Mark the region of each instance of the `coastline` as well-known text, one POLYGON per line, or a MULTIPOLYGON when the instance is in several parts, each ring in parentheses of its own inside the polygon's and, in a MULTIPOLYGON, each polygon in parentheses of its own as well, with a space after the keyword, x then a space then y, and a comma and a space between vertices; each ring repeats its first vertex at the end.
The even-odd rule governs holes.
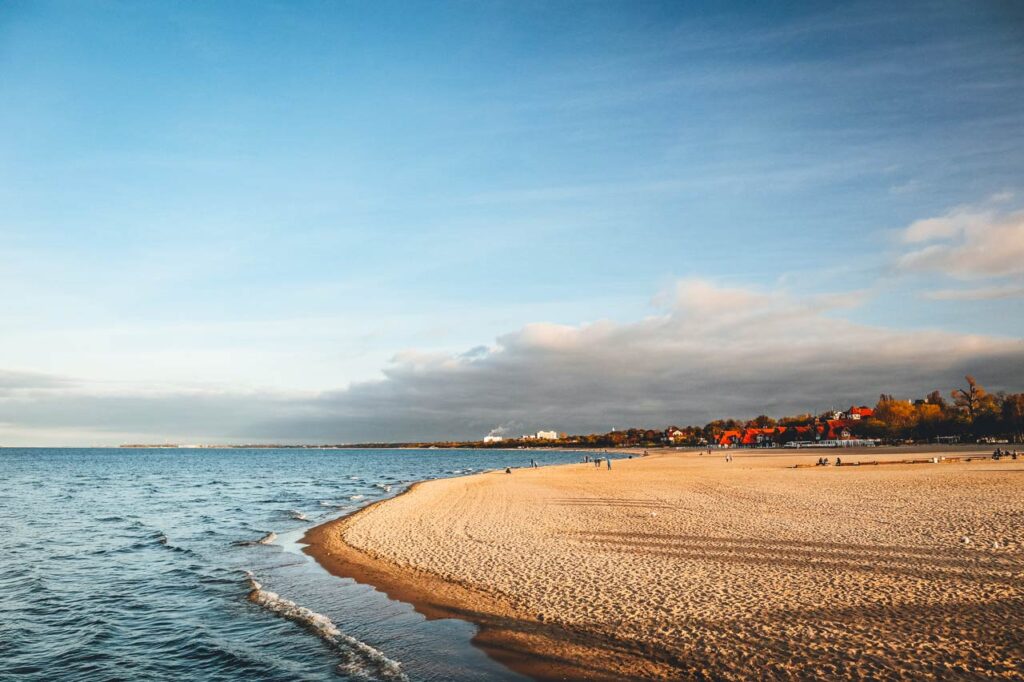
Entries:
MULTIPOLYGON (((375 502, 342 517, 323 523, 308 530, 301 540, 303 550, 331 574, 372 586, 392 599, 407 603, 428 620, 454 618, 471 622, 479 628, 471 643, 511 670, 541 682, 576 679, 585 679, 612 682, 623 678, 613 670, 627 670, 646 665, 643 650, 616 652, 603 647, 585 633, 572 632, 556 624, 547 623, 519 612, 505 600, 461 582, 447 580, 431 573, 395 563, 377 553, 347 544, 342 537, 345 529, 364 515, 399 498, 410 495, 423 486, 454 479, 434 479, 414 483, 396 496, 375 502)), ((462 479, 502 474, 500 470, 455 477, 462 479)), ((557 464, 541 468, 555 468, 575 465, 557 464)))
MULTIPOLYGON (((614 462, 614 472, 572 464, 424 481, 395 496, 309 530, 303 539, 308 553, 333 574, 375 586, 390 597, 408 603, 428 618, 461 618, 480 627, 472 643, 509 668, 539 680, 574 679, 669 679, 684 676, 741 677, 748 662, 770 670, 828 673, 829 655, 846 665, 850 652, 802 652, 791 619, 807 628, 838 619, 842 628, 824 630, 835 639, 845 629, 917 634, 915 608, 932 615, 965 610, 980 623, 1009 618, 1012 630, 1023 626, 1024 593, 1011 579, 1022 574, 1021 539, 1000 526, 969 529, 987 542, 1010 543, 998 551, 959 544, 963 524, 979 525, 978 509, 954 510, 962 517, 939 535, 927 522, 909 524, 894 506, 891 519, 871 519, 858 512, 856 529, 832 528, 787 529, 812 513, 802 498, 776 510, 784 523, 734 523, 745 507, 765 506, 754 495, 758 487, 778 485, 787 496, 804 489, 786 481, 824 480, 851 504, 871 490, 906 497, 906 486, 941 487, 984 479, 985 485, 961 497, 965 505, 978 491, 995 490, 981 503, 1005 506, 1015 478, 1002 474, 1024 472, 1024 462, 993 467, 975 463, 791 470, 789 465, 837 452, 772 453, 771 458, 740 449, 733 467, 722 466, 720 452, 709 457, 675 451, 614 462), (534 557, 560 538, 569 543, 540 562, 534 557), (669 633, 652 629, 653 616, 673 626, 669 633), (873 604, 881 599, 900 602, 879 613, 873 604), (723 499, 736 509, 717 519, 723 499), (584 545, 573 537, 594 527, 584 545), (822 599, 838 602, 834 612, 820 605, 822 599), (707 505, 708 486, 721 488, 707 505), (778 635, 758 631, 775 622, 778 635), (756 611, 755 623, 743 617, 746 610, 756 611), (598 604, 589 617, 587 599, 598 604), (851 584, 836 587, 837 575, 851 584), (686 475, 673 483, 665 475, 686 475)), ((879 644, 869 666, 898 660, 906 668, 915 655, 896 639, 879 644)), ((977 661, 981 645, 960 632, 947 629, 939 639, 971 649, 969 658, 977 661)), ((892 458, 923 453, 915 452, 840 452, 844 458, 892 458)), ((1022 661, 1020 648, 1008 644, 996 652, 1005 661, 1022 661)), ((941 665, 969 665, 950 652, 941 665)), ((942 455, 967 455, 967 449, 939 450, 942 455)))

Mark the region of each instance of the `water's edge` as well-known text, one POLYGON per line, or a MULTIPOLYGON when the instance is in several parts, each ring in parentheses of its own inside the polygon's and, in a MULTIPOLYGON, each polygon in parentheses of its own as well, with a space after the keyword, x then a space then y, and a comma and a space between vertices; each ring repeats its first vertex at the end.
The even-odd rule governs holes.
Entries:
MULTIPOLYGON (((596 642, 588 642, 579 634, 549 623, 516 615, 508 606, 487 593, 447 581, 432 574, 407 568, 348 544, 343 539, 343 530, 363 514, 405 495, 413 494, 418 488, 450 479, 420 480, 397 495, 373 502, 359 509, 311 528, 302 538, 303 550, 331 574, 371 586, 391 599, 408 604, 428 620, 455 618, 471 623, 478 629, 471 643, 509 670, 539 682, 573 679, 604 680, 619 679, 611 671, 603 670, 594 655, 596 642), (480 602, 488 603, 489 608, 480 608, 480 602), (560 652, 557 657, 552 655, 553 650, 560 652)), ((454 478, 494 475, 499 471, 488 471, 454 478)), ((542 466, 548 468, 572 465, 563 463, 542 466)))

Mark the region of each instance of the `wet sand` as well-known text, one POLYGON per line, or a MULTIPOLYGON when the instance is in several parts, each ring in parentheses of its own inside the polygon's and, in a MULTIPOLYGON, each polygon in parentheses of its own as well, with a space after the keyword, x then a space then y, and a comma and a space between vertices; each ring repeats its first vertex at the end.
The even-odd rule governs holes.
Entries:
POLYGON ((508 666, 539 679, 740 679, 775 677, 951 679, 1022 678, 1024 664, 1024 459, 930 464, 792 468, 839 454, 845 462, 926 457, 926 452, 775 451, 768 455, 741 451, 727 464, 722 454, 669 453, 614 461, 612 470, 581 464, 491 473, 420 483, 404 494, 308 532, 309 552, 330 571, 374 585, 431 617, 461 617, 481 625, 476 643, 508 666))

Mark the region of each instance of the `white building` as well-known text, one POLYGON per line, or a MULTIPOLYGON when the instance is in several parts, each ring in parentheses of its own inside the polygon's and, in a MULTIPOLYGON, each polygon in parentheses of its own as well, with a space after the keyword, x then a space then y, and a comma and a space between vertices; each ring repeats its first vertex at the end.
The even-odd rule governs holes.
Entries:
POLYGON ((541 430, 536 433, 536 438, 542 440, 556 440, 560 437, 556 431, 545 431, 541 430))
POLYGON ((486 443, 492 443, 499 442, 503 441, 503 436, 489 435, 484 437, 483 442, 486 443))

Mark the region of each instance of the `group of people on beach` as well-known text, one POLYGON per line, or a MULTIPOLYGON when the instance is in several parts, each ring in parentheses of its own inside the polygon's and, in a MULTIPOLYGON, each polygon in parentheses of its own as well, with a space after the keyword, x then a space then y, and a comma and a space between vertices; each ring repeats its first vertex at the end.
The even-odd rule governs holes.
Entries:
POLYGON ((593 458, 589 455, 585 455, 584 458, 583 463, 588 463, 593 462, 595 468, 600 468, 602 461, 606 463, 608 469, 610 470, 612 468, 611 457, 599 458, 593 458))
MULTIPOLYGON (((816 466, 828 466, 832 464, 829 458, 825 457, 821 457, 816 461, 816 466)), ((836 457, 835 466, 841 466, 842 464, 840 457, 836 457)))
POLYGON ((998 448, 993 452, 992 459, 997 461, 1004 457, 1010 457, 1014 460, 1017 460, 1018 456, 1018 453, 1016 449, 1012 451, 1004 450, 998 448))

